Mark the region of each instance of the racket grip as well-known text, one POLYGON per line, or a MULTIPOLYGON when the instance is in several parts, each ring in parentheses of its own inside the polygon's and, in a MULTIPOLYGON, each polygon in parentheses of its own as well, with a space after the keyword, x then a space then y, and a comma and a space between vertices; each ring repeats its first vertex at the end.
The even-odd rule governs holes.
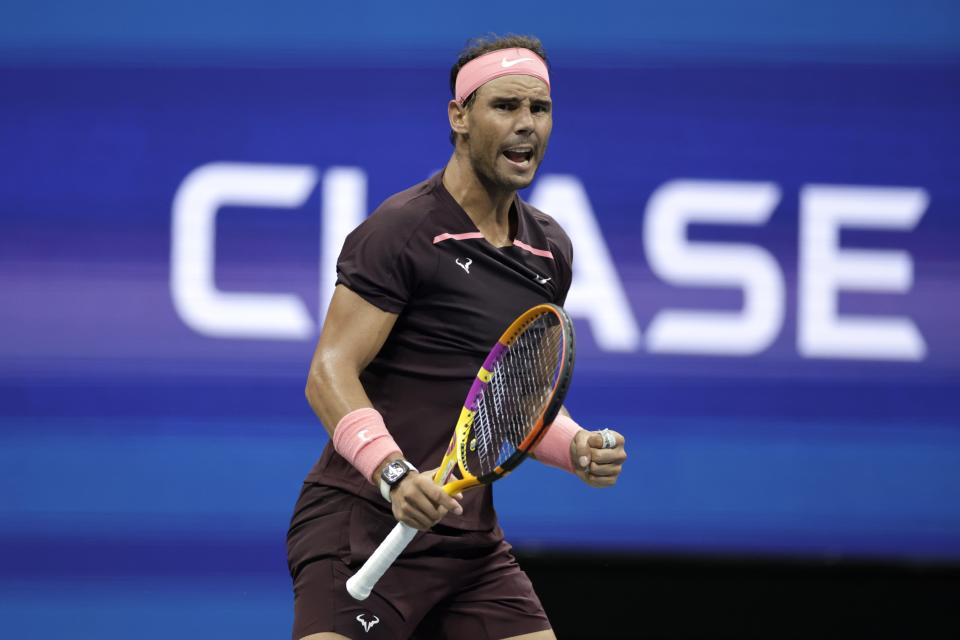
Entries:
POLYGON ((417 530, 405 524, 398 522, 394 528, 355 574, 347 580, 346 587, 350 595, 357 600, 366 600, 373 588, 386 571, 409 544, 416 535, 417 530))

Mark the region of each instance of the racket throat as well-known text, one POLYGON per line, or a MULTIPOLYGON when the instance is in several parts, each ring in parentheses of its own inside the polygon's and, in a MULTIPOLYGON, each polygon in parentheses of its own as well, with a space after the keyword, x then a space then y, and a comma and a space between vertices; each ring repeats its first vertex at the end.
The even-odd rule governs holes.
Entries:
POLYGON ((438 484, 444 484, 449 480, 454 467, 457 463, 457 459, 455 457, 451 457, 445 464, 438 468, 433 481, 438 484))

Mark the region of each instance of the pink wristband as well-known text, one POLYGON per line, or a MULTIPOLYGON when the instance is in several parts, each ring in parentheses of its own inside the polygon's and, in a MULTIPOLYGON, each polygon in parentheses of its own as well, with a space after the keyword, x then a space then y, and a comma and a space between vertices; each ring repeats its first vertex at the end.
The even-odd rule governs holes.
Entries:
POLYGON ((550 466, 556 467, 570 472, 574 471, 570 450, 571 443, 576 433, 582 429, 573 419, 566 415, 560 414, 556 418, 535 450, 536 459, 550 466))
POLYGON ((373 483, 372 478, 373 474, 388 455, 401 451, 387 430, 381 414, 373 408, 361 408, 346 414, 337 424, 332 439, 335 450, 358 470, 368 482, 373 483))

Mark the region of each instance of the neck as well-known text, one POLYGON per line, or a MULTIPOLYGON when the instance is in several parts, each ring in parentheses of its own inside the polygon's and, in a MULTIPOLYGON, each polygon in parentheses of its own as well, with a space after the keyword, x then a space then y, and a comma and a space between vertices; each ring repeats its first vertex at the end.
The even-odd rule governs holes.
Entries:
POLYGON ((510 209, 514 201, 515 191, 499 188, 477 174, 466 154, 456 150, 444 170, 443 185, 489 241, 498 246, 505 246, 512 242, 511 232, 510 209))

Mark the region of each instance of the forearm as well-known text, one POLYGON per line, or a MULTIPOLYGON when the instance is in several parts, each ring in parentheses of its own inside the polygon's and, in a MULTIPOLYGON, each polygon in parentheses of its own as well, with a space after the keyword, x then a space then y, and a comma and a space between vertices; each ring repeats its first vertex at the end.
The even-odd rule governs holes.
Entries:
POLYGON ((531 452, 534 458, 546 464, 570 471, 574 471, 574 437, 581 427, 574 422, 566 408, 562 405, 557 416, 535 451, 531 452))
MULTIPOLYGON (((306 396, 311 407, 332 439, 336 429, 345 416, 358 409, 372 408, 372 403, 364 390, 357 373, 348 367, 331 362, 322 362, 312 365, 306 388, 306 396)), ((391 461, 403 457, 398 447, 378 461, 368 480, 375 484, 383 467, 391 461)))
POLYGON ((305 391, 308 402, 328 433, 332 438, 335 428, 343 417, 352 411, 366 407, 372 407, 372 403, 366 393, 359 379, 359 372, 352 367, 335 359, 318 357, 314 359, 309 373, 305 391))
POLYGON ((346 287, 337 285, 310 366, 305 391, 308 402, 330 436, 336 450, 374 484, 384 462, 399 454, 399 449, 388 432, 382 416, 375 410, 360 381, 360 374, 382 348, 398 316, 379 309, 346 287))

